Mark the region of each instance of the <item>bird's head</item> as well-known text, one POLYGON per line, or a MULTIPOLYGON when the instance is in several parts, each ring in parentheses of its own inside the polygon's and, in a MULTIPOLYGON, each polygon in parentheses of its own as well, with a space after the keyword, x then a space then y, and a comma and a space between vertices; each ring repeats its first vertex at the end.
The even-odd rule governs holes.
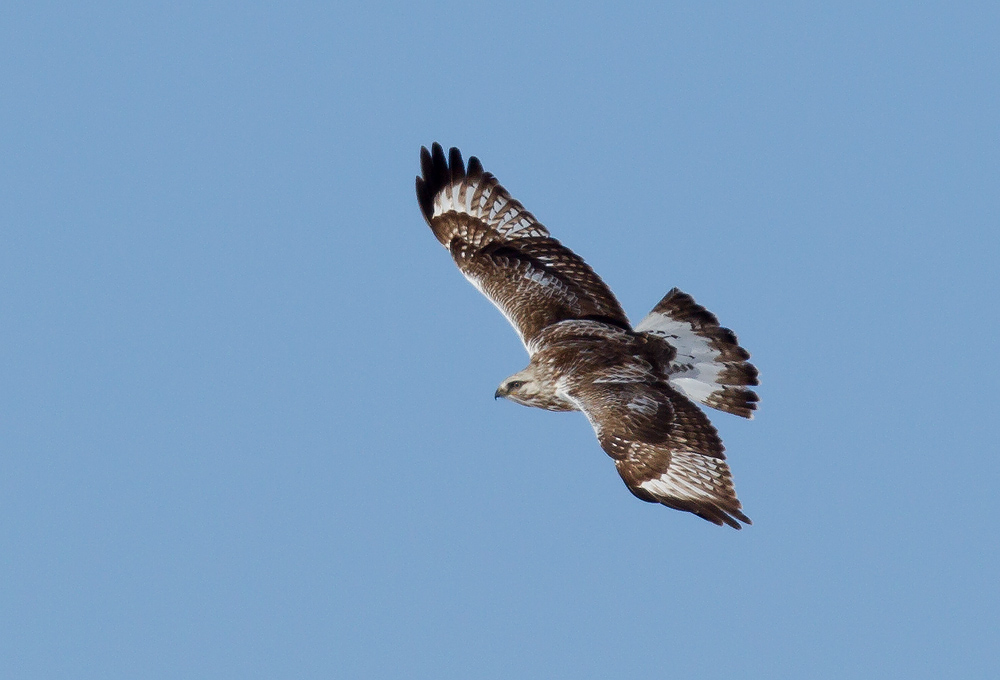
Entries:
POLYGON ((495 392, 495 399, 502 397, 521 404, 529 406, 533 405, 539 395, 540 384, 536 379, 529 367, 505 379, 495 392))

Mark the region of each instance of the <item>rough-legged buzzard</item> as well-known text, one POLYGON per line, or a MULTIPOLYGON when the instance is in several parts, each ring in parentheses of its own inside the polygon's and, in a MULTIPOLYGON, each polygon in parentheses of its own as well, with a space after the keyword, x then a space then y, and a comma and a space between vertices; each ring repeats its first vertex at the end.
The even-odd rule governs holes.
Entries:
POLYGON ((580 257, 562 245, 487 172, 476 157, 470 157, 467 168, 458 149, 452 148, 447 156, 437 143, 421 150, 422 176, 416 178, 416 193, 423 214, 439 242, 447 248, 464 276, 497 306, 514 327, 531 356, 528 367, 504 380, 495 394, 524 405, 556 411, 580 410, 587 416, 603 449, 612 457, 625 484, 638 498, 695 514, 718 525, 725 523, 737 529, 752 522, 741 510, 717 431, 693 401, 750 419, 759 397, 748 386, 758 385, 757 372, 733 332, 720 326, 715 316, 678 289, 671 290, 634 329, 611 290, 580 257))

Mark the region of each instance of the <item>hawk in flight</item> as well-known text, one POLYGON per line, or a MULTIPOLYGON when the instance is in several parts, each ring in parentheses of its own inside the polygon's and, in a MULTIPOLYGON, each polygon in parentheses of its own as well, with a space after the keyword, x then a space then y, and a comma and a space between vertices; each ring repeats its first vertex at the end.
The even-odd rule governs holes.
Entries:
POLYGON ((421 175, 415 179, 419 207, 438 241, 448 249, 462 274, 496 305, 514 327, 531 357, 527 367, 503 381, 495 396, 551 411, 582 410, 631 493, 641 499, 695 514, 718 525, 725 523, 737 529, 752 522, 741 510, 718 433, 695 402, 750 419, 759 397, 748 387, 758 385, 757 372, 732 331, 720 326, 716 317, 678 289, 671 290, 638 325, 633 328, 613 293, 584 260, 559 242, 471 156, 466 166, 458 149, 452 147, 447 156, 437 143, 421 150, 421 175))

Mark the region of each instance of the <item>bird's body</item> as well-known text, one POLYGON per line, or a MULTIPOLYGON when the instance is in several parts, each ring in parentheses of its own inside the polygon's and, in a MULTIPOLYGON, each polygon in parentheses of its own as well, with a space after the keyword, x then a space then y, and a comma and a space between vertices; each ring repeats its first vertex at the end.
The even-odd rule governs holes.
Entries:
POLYGON ((644 336, 600 321, 586 320, 565 320, 547 327, 541 332, 534 344, 537 348, 527 368, 507 379, 497 392, 502 396, 522 404, 554 411, 581 410, 570 395, 584 387, 586 382, 596 381, 615 382, 633 378, 645 380, 651 375, 660 375, 665 381, 667 365, 675 354, 672 347, 656 336, 644 336), (525 387, 536 386, 537 392, 527 393, 525 387), (526 383, 513 390, 509 386, 513 383, 526 383))
POLYGON ((641 499, 688 511, 715 523, 736 527, 751 520, 741 511, 717 431, 691 400, 750 419, 758 397, 748 386, 757 385, 757 373, 732 332, 720 326, 714 316, 677 289, 670 291, 644 320, 633 328, 612 292, 581 258, 562 245, 472 157, 467 170, 457 149, 451 149, 448 159, 438 144, 421 152, 422 177, 417 178, 417 196, 423 213, 437 238, 449 251, 462 273, 502 311, 517 331, 531 358, 528 367, 504 380, 495 394, 524 405, 555 411, 583 411, 629 489, 641 499))

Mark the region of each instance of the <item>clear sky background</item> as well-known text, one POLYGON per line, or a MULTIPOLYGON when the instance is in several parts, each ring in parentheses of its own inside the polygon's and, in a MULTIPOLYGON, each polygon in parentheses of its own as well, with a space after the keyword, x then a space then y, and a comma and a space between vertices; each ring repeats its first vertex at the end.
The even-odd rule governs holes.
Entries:
POLYGON ((1000 674, 1000 566, 997 421, 1000 182, 1000 10, 995 2, 681 3, 30 3, 6 4, 0 20, 0 672, 4 678, 986 678, 1000 674), (503 317, 462 278, 420 217, 413 191, 419 148, 435 140, 478 157, 552 232, 596 267, 636 322, 674 285, 690 293, 736 331, 762 372, 761 411, 752 423, 714 412, 751 526, 739 533, 631 497, 581 414, 552 414, 493 399, 495 387, 528 359, 503 317))

